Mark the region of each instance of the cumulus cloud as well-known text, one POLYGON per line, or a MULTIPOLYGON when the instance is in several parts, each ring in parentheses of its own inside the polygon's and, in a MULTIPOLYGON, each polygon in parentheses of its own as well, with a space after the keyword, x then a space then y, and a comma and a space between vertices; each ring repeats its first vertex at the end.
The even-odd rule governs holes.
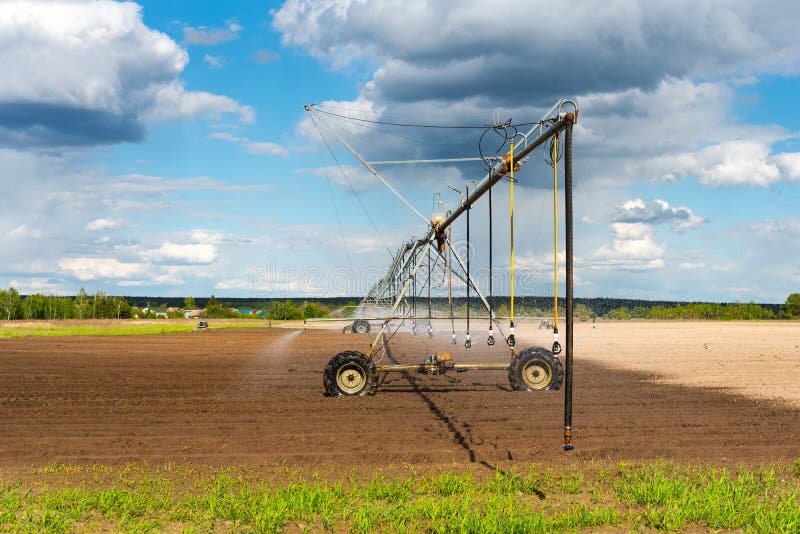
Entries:
POLYGON ((673 169, 661 178, 667 181, 673 181, 676 177, 695 176, 701 184, 712 187, 727 186, 768 186, 778 181, 781 177, 781 172, 776 162, 770 156, 770 148, 763 143, 752 141, 737 140, 706 147, 695 153, 686 153, 673 156, 673 169))
POLYGON ((613 217, 613 221, 625 223, 643 223, 656 224, 663 223, 670 224, 674 230, 680 231, 694 227, 706 221, 697 215, 689 208, 684 206, 672 207, 666 201, 659 199, 647 204, 640 197, 627 201, 618 207, 613 217))
POLYGON ((605 245, 596 250, 588 259, 589 269, 598 270, 613 270, 644 271, 664 268, 664 247, 654 242, 652 236, 652 227, 643 223, 623 223, 619 222, 610 224, 613 238, 611 245, 605 245))
MULTIPOLYGON (((537 1, 519 4, 504 0, 493 8, 515 12, 509 28, 516 36, 514 51, 509 53, 505 33, 485 31, 486 4, 479 0, 450 3, 410 2, 399 12, 391 0, 364 3, 348 0, 289 0, 274 14, 273 26, 282 32, 283 44, 300 48, 336 67, 369 64, 374 72, 352 102, 325 102, 320 108, 346 115, 389 121, 425 117, 425 122, 437 124, 485 124, 493 117, 535 120, 559 97, 575 96, 583 108, 575 133, 585 167, 576 169, 586 181, 615 181, 620 187, 647 179, 674 179, 691 175, 708 187, 751 184, 769 185, 784 176, 790 180, 797 167, 789 158, 773 159, 769 148, 790 135, 779 127, 738 124, 733 120, 737 86, 754 83, 762 73, 794 73, 800 64, 800 46, 787 35, 779 35, 756 14, 765 5, 754 0, 741 0, 723 7, 712 1, 659 3, 626 2, 610 4, 599 1, 557 6, 537 1), (531 20, 539 21, 536 32, 524 27, 531 20), (747 139, 752 145, 736 147, 736 139, 747 139)), ((394 137, 378 136, 366 127, 325 117, 353 139, 356 147, 372 146, 387 159, 463 156, 475 154, 476 136, 447 131, 448 154, 434 132, 413 132, 426 143, 414 143, 402 137, 409 132, 382 128, 394 137)), ((784 14, 779 24, 787 30, 800 20, 800 4, 775 0, 769 5, 784 14)), ((313 124, 307 120, 298 127, 300 133, 313 136, 313 124)))
POLYGON ((167 36, 147 27, 142 20, 141 7, 136 4, 109 1, 79 2, 53 0, 37 2, 13 1, 0 3, 0 62, 4 67, 4 75, 0 79, 0 144, 15 146, 48 146, 93 145, 143 140, 146 134, 144 121, 232 113, 244 121, 252 121, 253 110, 227 97, 208 93, 187 91, 178 77, 188 63, 188 53, 167 36))
POLYGON ((86 281, 102 279, 120 279, 129 278, 136 275, 144 266, 139 263, 131 263, 121 262, 114 258, 78 257, 61 259, 58 264, 63 274, 74 277, 82 281, 86 281))
POLYGON ((141 252, 142 257, 158 263, 173 264, 209 264, 214 262, 217 258, 217 252, 214 244, 202 243, 180 244, 169 242, 165 242, 158 249, 141 252))
POLYGON ((224 114, 238 115, 239 119, 245 123, 252 123, 255 119, 255 113, 250 106, 244 106, 229 97, 200 91, 189 92, 185 90, 182 83, 176 81, 162 85, 155 90, 151 91, 152 107, 143 117, 158 120, 189 118, 199 115, 206 115, 217 119, 224 114))
POLYGON ((800 51, 792 29, 800 14, 800 6, 789 0, 756 1, 742 0, 723 5, 712 1, 641 2, 627 1, 611 3, 600 1, 554 4, 540 0, 521 3, 507 0, 492 3, 492 12, 515 14, 504 21, 503 31, 487 31, 487 5, 481 0, 431 3, 421 0, 402 3, 402 10, 395 0, 360 2, 352 0, 288 0, 274 15, 273 26, 281 32, 284 45, 299 47, 337 66, 364 59, 381 64, 375 75, 376 89, 387 101, 404 101, 424 93, 431 98, 452 100, 475 96, 497 96, 535 98, 549 95, 557 88, 567 94, 617 90, 627 87, 652 87, 665 77, 743 75, 753 71, 796 72, 800 51), (781 13, 781 17, 766 19, 758 15, 766 10, 781 13), (515 35, 513 50, 508 49, 508 35, 515 35))
POLYGON ((188 44, 212 46, 237 39, 243 27, 234 21, 229 21, 224 28, 202 27, 194 28, 189 26, 183 27, 184 42, 188 44))
POLYGON ((774 156, 773 159, 783 174, 788 180, 793 181, 800 180, 800 153, 782 153, 774 156))

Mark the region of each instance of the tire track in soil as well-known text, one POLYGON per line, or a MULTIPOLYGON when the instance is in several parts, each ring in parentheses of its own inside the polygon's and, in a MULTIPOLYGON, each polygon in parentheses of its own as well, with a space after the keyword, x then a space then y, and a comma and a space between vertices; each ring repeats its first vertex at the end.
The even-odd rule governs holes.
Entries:
MULTIPOLYGON (((459 431, 453 419, 450 418, 418 384, 416 378, 406 371, 402 371, 400 374, 409 384, 413 392, 421 399, 437 420, 441 421, 447 429, 455 443, 464 449, 467 454, 470 463, 477 463, 491 470, 497 470, 497 467, 485 460, 479 460, 475 451, 471 446, 466 436, 459 431)), ((392 354, 389 344, 384 340, 383 344, 387 358, 394 364, 400 363, 392 354)), ((470 426, 465 421, 464 425, 471 437, 470 426)))

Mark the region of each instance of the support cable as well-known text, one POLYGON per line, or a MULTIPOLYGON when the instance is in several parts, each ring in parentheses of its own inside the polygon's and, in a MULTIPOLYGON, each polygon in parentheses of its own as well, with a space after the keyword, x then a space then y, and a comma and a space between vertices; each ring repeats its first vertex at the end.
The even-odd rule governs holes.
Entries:
MULTIPOLYGON (((333 189, 330 177, 327 170, 327 166, 323 164, 323 168, 332 202, 337 220, 338 225, 349 267, 351 272, 353 272, 352 263, 339 212, 338 207, 336 203, 333 189)), ((320 160, 324 162, 323 152, 320 141, 321 134, 318 129, 315 138, 320 156, 320 160)))
POLYGON ((313 123, 322 140, 327 148, 349 188, 354 195, 376 234, 378 236, 391 258, 393 254, 366 208, 364 204, 343 168, 319 126, 314 119, 313 116, 310 116, 313 123))
MULTIPOLYGON (((332 128, 330 124, 325 121, 318 114, 317 117, 323 124, 325 124, 334 135, 359 161, 411 211, 427 224, 429 223, 428 219, 421 213, 384 178, 349 144, 332 128)), ((317 112, 307 106, 307 109, 310 114, 317 112)))
POLYGON ((339 114, 324 110, 315 105, 309 105, 305 107, 309 109, 313 108, 316 112, 352 121, 402 127, 433 129, 474 129, 499 128, 513 126, 525 126, 537 124, 536 122, 529 122, 512 124, 510 120, 506 123, 491 125, 442 125, 420 124, 401 123, 397 122, 373 120, 339 114))

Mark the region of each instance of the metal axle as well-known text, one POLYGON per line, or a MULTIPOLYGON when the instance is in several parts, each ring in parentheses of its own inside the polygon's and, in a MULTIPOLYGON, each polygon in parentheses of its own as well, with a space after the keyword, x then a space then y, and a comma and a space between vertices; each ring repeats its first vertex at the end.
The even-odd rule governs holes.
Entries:
MULTIPOLYGON (((437 365, 432 363, 422 363, 424 364, 390 365, 380 365, 376 367, 378 372, 407 372, 411 371, 432 372, 438 371, 441 368, 437 365)), ((458 371, 477 370, 508 370, 511 364, 507 362, 503 363, 499 362, 484 362, 482 363, 469 363, 455 364, 446 368, 458 371)))

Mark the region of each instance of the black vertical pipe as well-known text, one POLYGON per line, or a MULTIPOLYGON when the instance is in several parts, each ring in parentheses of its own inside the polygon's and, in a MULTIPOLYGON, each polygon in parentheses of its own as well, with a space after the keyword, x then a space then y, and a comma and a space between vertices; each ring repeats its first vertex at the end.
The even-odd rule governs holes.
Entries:
POLYGON ((572 439, 572 416, 573 340, 573 226, 572 183, 572 131, 575 120, 575 115, 569 112, 566 116, 565 137, 565 180, 564 184, 566 260, 566 343, 565 366, 565 403, 564 426, 564 450, 574 450, 572 439))

